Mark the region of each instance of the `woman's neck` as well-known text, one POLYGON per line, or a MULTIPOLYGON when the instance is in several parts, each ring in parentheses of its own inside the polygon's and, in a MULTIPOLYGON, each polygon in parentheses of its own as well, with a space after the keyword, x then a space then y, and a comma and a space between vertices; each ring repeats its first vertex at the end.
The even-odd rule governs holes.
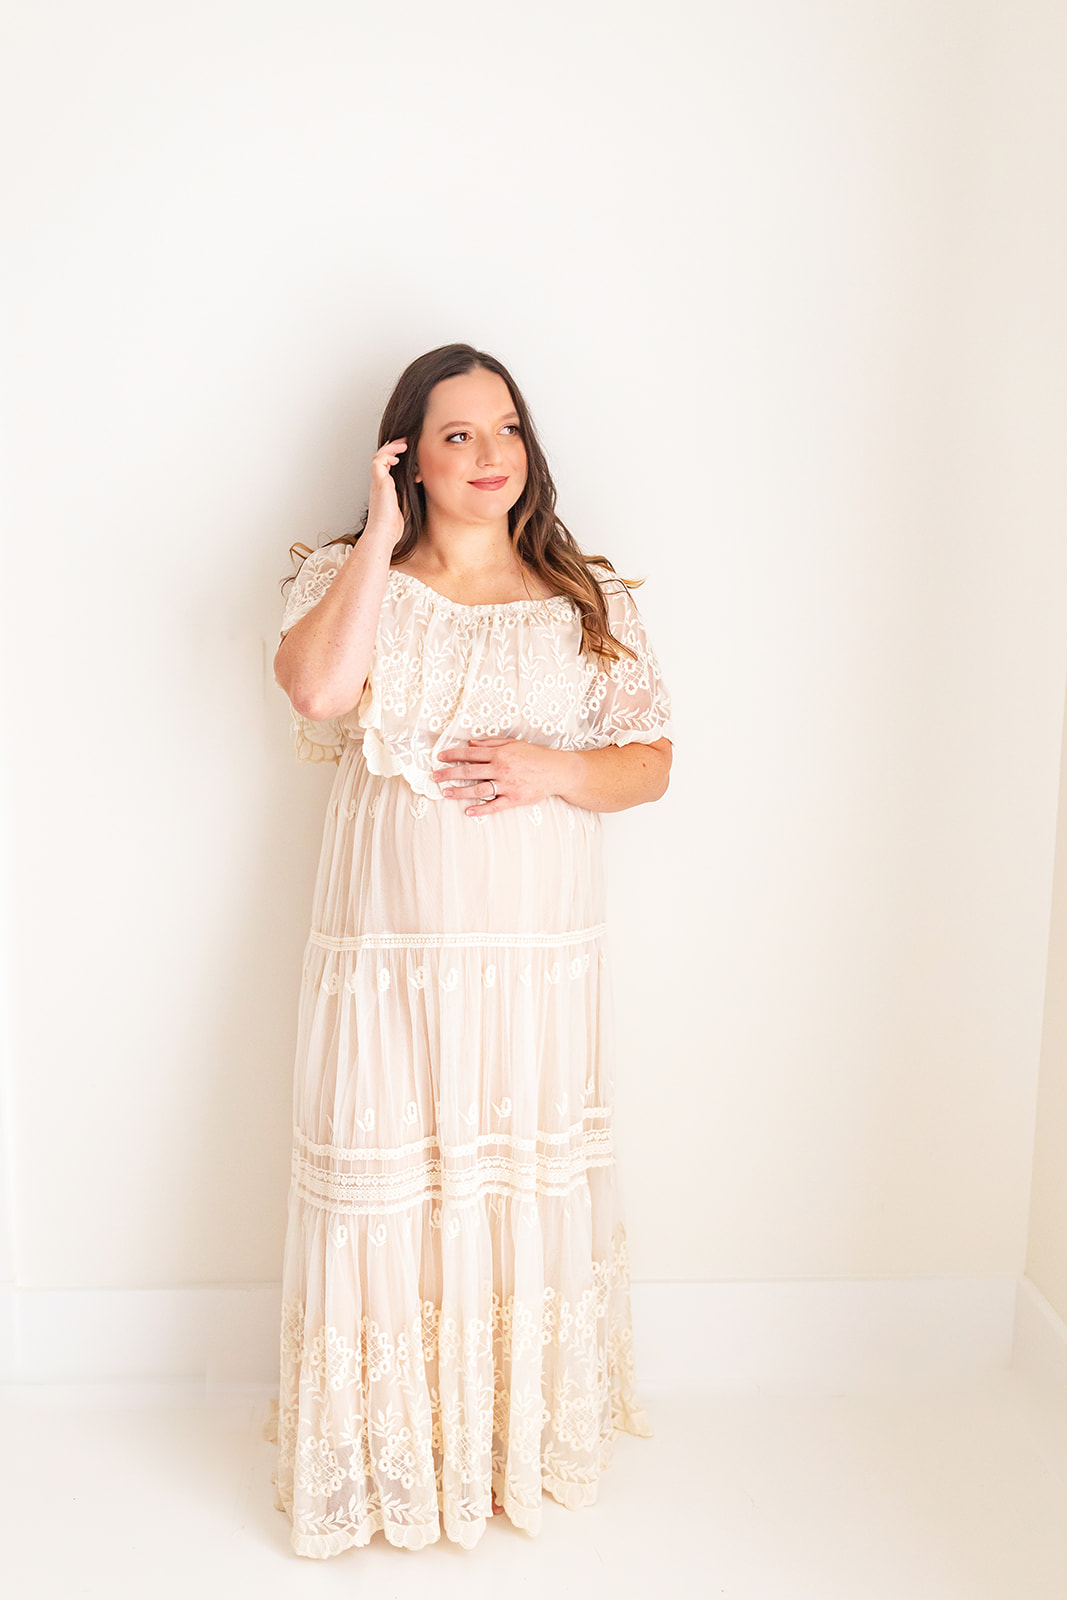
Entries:
POLYGON ((398 567, 423 581, 446 597, 461 604, 489 604, 544 597, 552 592, 536 575, 522 566, 503 518, 500 524, 425 526, 415 551, 398 567))

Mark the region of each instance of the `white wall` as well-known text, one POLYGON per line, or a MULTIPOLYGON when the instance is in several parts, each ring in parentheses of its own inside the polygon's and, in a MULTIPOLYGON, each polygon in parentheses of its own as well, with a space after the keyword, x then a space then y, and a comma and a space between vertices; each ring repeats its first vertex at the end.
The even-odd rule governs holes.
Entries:
POLYGON ((2 205, 13 240, 7 606, 14 1039, 8 1077, 15 1275, 26 1287, 150 1287, 276 1280, 284 1225, 296 987, 329 772, 296 765, 271 667, 288 546, 357 521, 381 405, 408 359, 452 338, 493 350, 518 376, 545 436, 568 525, 634 576, 677 703, 674 785, 662 803, 608 820, 620 1052, 621 1173, 639 1279, 1016 1273, 1025 1247, 1067 648, 1067 565, 1055 447, 1063 426, 1062 218, 1052 210, 1063 132, 1064 11, 1043 0, 580 4, 373 7, 339 0, 197 0, 151 5, 103 1, 17 6, 2 100, 10 154, 2 205))

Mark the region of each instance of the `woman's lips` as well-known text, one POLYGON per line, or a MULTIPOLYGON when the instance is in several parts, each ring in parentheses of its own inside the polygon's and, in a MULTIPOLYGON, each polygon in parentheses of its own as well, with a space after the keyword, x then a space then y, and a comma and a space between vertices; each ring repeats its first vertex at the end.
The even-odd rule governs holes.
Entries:
POLYGON ((486 490, 495 490, 501 488, 508 480, 506 475, 501 477, 487 478, 476 480, 468 480, 472 486, 486 490))

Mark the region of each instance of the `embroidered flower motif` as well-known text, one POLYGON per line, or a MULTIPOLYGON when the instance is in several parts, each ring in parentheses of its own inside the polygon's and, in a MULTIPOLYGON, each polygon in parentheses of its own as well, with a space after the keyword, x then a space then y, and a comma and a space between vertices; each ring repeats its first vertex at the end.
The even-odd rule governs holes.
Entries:
POLYGON ((496 981, 497 971, 495 964, 490 964, 484 969, 483 976, 483 982, 486 987, 493 987, 496 981))
POLYGON ((426 796, 422 795, 417 795, 409 806, 410 812, 415 820, 420 820, 426 812, 429 802, 426 796))
POLYGON ((353 969, 349 974, 345 981, 344 986, 345 991, 350 994, 355 994, 359 985, 359 977, 357 969, 353 969))
POLYGON ((377 975, 377 984, 379 992, 384 992, 390 988, 391 979, 390 974, 388 969, 384 967, 379 967, 377 975))
POLYGON ((560 976, 560 965, 559 961, 554 961, 546 973, 547 981, 551 984, 555 984, 559 982, 560 976))
POLYGON ((425 966, 417 966, 409 976, 409 983, 417 990, 421 990, 425 988, 427 979, 427 974, 425 966))
POLYGON ((512 1103, 510 1097, 505 1097, 499 1105, 494 1103, 493 1108, 499 1117, 504 1118, 509 1117, 512 1112, 512 1103))
POLYGON ((412 1125, 418 1121, 418 1107, 416 1101, 412 1100, 407 1103, 403 1115, 403 1119, 406 1124, 412 1125))
POLYGON ((367 1363, 367 1375, 372 1382, 376 1382, 394 1368, 395 1347, 385 1332, 376 1321, 365 1316, 362 1320, 367 1363))
POLYGON ((543 813, 540 805, 536 804, 530 808, 530 820, 535 825, 540 825, 543 820, 543 813))
POLYGON ((321 990, 328 995, 333 995, 337 993, 340 987, 340 978, 338 972, 334 971, 323 976, 320 986, 321 990))
POLYGON ((361 1130, 369 1133, 375 1127, 375 1109, 372 1107, 368 1109, 363 1117, 356 1117, 356 1121, 361 1130))
POLYGON ((334 1236, 336 1244, 343 1245, 348 1241, 348 1230, 345 1224, 339 1223, 335 1229, 334 1236))
POLYGON ((309 1437, 302 1440, 296 1466, 296 1481, 301 1489, 313 1496, 322 1496, 334 1493, 343 1486, 345 1474, 339 1466, 337 1457, 326 1438, 309 1437))
MULTIPOLYGON (((485 1471, 524 1510, 540 1504, 543 1470, 562 1492, 594 1482, 605 1463, 613 1429, 648 1432, 636 1399, 625 1240, 620 1228, 606 1258, 593 1260, 591 1279, 569 1296, 550 1286, 533 1299, 493 1292, 484 1317, 446 1311, 430 1297, 415 1305, 411 1318, 378 1322, 364 1314, 353 1329, 328 1325, 305 1337, 302 1301, 293 1297, 283 1303, 281 1396, 278 1417, 278 1482, 300 1495, 299 1516, 309 1532, 353 1531, 365 1523, 369 1495, 397 1530, 416 1525, 420 1500, 404 1491, 420 1483, 433 1492, 435 1455, 459 1475, 452 1507, 462 1522, 480 1521, 488 1510, 471 1488, 485 1471), (545 1346, 551 1346, 551 1381, 543 1393, 538 1376, 545 1346), (512 1374, 507 1389, 495 1380, 503 1368, 512 1374), (344 1487, 341 1503, 324 1503, 344 1487)), ((520 1203, 520 1217, 527 1222, 537 1206, 527 1199, 520 1203)), ((453 1239, 463 1230, 459 1214, 447 1218, 453 1239)))
POLYGON ((320 1328, 313 1339, 309 1355, 309 1367, 312 1373, 333 1391, 340 1391, 353 1381, 356 1356, 353 1346, 336 1328, 327 1325, 320 1328))
POLYGON ((457 987, 458 979, 458 971, 454 968, 448 970, 447 974, 442 974, 439 980, 441 987, 447 992, 451 992, 457 987))
POLYGON ((380 1222, 376 1226, 369 1230, 369 1236, 373 1244, 379 1247, 384 1246, 387 1240, 387 1230, 384 1222, 380 1222))

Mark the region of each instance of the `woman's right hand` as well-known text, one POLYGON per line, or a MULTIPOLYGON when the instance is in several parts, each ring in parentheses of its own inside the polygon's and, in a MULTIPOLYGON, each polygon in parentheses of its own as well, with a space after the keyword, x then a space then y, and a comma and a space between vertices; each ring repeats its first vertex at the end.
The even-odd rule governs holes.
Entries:
POLYGON ((378 532, 391 539, 393 548, 400 541, 404 530, 404 516, 398 499, 395 480, 390 469, 399 462, 401 453, 408 448, 406 438, 397 438, 389 441, 378 449, 372 458, 371 466, 368 514, 365 532, 378 532))

